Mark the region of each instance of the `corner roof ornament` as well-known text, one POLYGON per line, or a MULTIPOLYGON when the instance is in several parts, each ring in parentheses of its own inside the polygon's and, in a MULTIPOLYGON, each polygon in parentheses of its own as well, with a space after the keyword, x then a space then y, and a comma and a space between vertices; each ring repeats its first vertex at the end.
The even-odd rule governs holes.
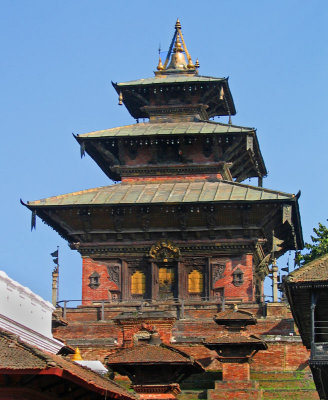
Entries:
POLYGON ((197 66, 195 66, 189 53, 186 45, 184 39, 181 29, 181 24, 178 18, 175 25, 175 30, 167 55, 163 66, 160 56, 159 59, 156 75, 166 74, 164 73, 170 72, 174 73, 179 72, 195 73, 196 75, 199 67, 199 62, 197 62, 197 66), (184 52, 188 61, 187 63, 183 54, 184 52))

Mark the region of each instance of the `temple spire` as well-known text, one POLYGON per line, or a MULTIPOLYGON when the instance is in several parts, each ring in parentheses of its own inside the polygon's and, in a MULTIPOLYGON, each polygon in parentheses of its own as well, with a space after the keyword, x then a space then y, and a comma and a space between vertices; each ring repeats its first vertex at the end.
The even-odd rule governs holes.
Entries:
POLYGON ((155 74, 174 73, 190 73, 197 74, 197 70, 199 66, 199 61, 196 66, 195 66, 189 53, 182 33, 180 20, 178 18, 175 25, 175 30, 168 52, 166 59, 163 66, 160 57, 157 68, 158 72, 155 74), (187 61, 186 61, 185 57, 186 55, 187 61))

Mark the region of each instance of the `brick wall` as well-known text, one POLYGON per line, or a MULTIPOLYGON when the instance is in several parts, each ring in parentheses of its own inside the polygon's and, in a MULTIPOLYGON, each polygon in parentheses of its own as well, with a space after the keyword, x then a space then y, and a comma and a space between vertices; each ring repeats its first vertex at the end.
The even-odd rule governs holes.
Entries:
POLYGON ((82 257, 82 292, 83 304, 90 304, 90 302, 100 300, 109 300, 112 292, 117 292, 119 289, 117 285, 109 280, 108 277, 107 267, 105 263, 98 262, 88 257, 82 257), (92 289, 89 284, 91 283, 89 278, 95 271, 100 275, 99 279, 100 285, 96 289, 92 289))
POLYGON ((231 362, 227 363, 223 363, 222 366, 222 380, 225 381, 231 380, 238 381, 249 381, 250 379, 250 370, 249 363, 245 362, 246 363, 236 363, 231 362))
MULTIPOLYGON (((243 256, 225 259, 225 270, 222 278, 216 281, 211 296, 215 296, 215 290, 219 290, 220 288, 224 288, 224 295, 227 300, 231 300, 251 302, 255 300, 255 292, 253 282, 253 267, 252 262, 253 258, 252 254, 245 254, 243 256), (234 284, 233 279, 233 273, 237 270, 243 274, 243 282, 239 285, 234 284)), ((108 301, 113 301, 114 296, 121 297, 121 288, 109 279, 106 262, 96 261, 89 257, 83 257, 82 266, 82 293, 83 305, 90 305, 94 302, 105 300, 108 301), (90 283, 90 276, 96 272, 99 276, 99 286, 94 289, 90 283)), ((192 317, 192 313, 186 308, 186 315, 192 317)), ((108 259, 108 264, 111 264, 114 260, 108 259)), ((115 262, 121 265, 121 260, 115 260, 115 262)))
POLYGON ((215 282, 215 288, 224 287, 224 295, 227 299, 231 298, 240 299, 244 301, 255 301, 255 293, 253 285, 253 258, 252 254, 247 254, 241 257, 233 258, 227 261, 226 266, 223 277, 215 282), (233 273, 237 270, 242 271, 243 275, 243 283, 239 286, 233 285, 233 273))
MULTIPOLYGON (((296 335, 290 336, 293 332, 293 321, 290 317, 290 312, 287 306, 282 303, 275 308, 275 316, 259 317, 257 325, 247 327, 247 333, 259 335, 268 343, 268 350, 258 352, 254 357, 250 365, 252 371, 287 371, 302 370, 306 368, 309 352, 302 344, 300 337, 296 335), (279 318, 278 312, 279 308, 281 314, 279 318)), ((65 326, 59 326, 54 329, 54 336, 65 341, 69 340, 68 344, 80 348, 83 357, 87 359, 101 358, 123 345, 123 327, 113 321, 112 317, 122 312, 122 308, 105 309, 106 321, 100 321, 100 307, 79 307, 75 309, 68 309, 66 318, 69 324, 65 326), (107 344, 108 340, 115 340, 116 344, 107 344), (81 340, 86 343, 81 345, 81 340)), ((171 330, 164 324, 163 329, 159 326, 162 339, 168 344, 172 333, 172 344, 201 362, 206 369, 213 370, 222 369, 221 363, 215 360, 216 353, 211 351, 201 344, 202 338, 208 339, 219 336, 224 329, 215 324, 213 317, 218 311, 217 307, 213 306, 206 309, 195 308, 190 312, 191 316, 181 320, 176 320, 171 330), (189 343, 188 340, 199 340, 195 343, 189 343)), ((246 304, 239 307, 256 315, 262 315, 263 311, 259 305, 253 304, 246 304)), ((133 309, 126 306, 125 311, 130 311, 133 309)), ((157 325, 153 320, 152 325, 157 325)))

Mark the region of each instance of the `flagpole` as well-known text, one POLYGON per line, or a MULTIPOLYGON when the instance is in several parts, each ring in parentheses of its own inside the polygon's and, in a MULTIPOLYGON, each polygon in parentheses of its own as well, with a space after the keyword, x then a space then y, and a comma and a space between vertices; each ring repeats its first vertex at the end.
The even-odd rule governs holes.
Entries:
POLYGON ((53 257, 53 261, 56 266, 53 271, 52 274, 52 304, 53 304, 55 308, 58 301, 59 291, 59 246, 57 246, 57 250, 51 253, 51 257, 53 257))
POLYGON ((57 260, 57 269, 58 275, 57 290, 57 302, 59 299, 59 246, 57 246, 57 251, 58 255, 57 260))

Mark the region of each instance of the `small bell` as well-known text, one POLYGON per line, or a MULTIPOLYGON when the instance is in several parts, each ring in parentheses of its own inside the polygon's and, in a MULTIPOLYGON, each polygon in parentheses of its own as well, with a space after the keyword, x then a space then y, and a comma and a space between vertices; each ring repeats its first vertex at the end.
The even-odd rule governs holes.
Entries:
POLYGON ((223 100, 224 98, 224 90, 222 86, 221 85, 220 94, 220 100, 223 100))
POLYGON ((123 96, 121 91, 119 94, 119 101, 118 105, 122 105, 123 103, 123 96))

